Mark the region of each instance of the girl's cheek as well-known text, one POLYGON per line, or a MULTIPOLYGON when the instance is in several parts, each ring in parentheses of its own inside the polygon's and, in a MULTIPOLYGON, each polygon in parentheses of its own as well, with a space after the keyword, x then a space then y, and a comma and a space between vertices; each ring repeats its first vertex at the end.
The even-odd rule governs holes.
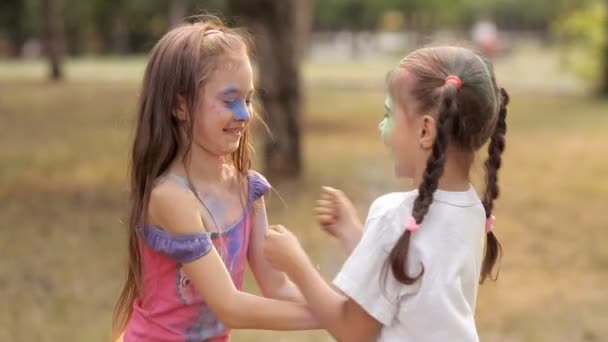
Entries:
POLYGON ((389 145, 390 142, 392 137, 393 129, 393 123, 391 118, 389 117, 383 119, 383 120, 379 125, 380 132, 382 137, 385 144, 389 145))

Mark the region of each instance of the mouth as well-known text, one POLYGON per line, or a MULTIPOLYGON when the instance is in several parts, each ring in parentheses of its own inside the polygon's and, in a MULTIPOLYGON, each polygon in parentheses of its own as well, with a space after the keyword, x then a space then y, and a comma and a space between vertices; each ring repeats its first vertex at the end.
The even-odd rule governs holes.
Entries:
POLYGON ((238 136, 240 137, 242 134, 245 128, 246 127, 229 127, 223 129, 223 132, 231 135, 238 136))

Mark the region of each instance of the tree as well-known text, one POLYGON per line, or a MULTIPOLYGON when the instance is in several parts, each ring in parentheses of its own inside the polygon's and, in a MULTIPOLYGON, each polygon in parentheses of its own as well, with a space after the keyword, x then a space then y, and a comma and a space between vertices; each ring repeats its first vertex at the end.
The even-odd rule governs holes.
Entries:
POLYGON ((169 5, 169 23, 170 27, 175 27, 182 23, 186 16, 188 5, 188 0, 170 0, 169 5))
MULTIPOLYGON (((601 75, 601 79, 600 94, 604 97, 608 97, 608 14, 605 14, 604 18, 603 29, 604 34, 603 35, 603 55, 602 59, 603 63, 603 70, 601 75)), ((604 8, 607 13, 608 11, 608 0, 604 0, 604 8)))
POLYGON ((259 87, 263 107, 267 115, 266 120, 273 137, 265 142, 264 154, 266 173, 278 177, 294 177, 299 175, 302 166, 299 121, 300 117, 301 91, 299 66, 302 55, 301 46, 310 26, 301 22, 310 20, 310 4, 308 0, 228 0, 229 11, 239 23, 251 29, 255 39, 257 60, 260 71, 259 87))
POLYGON ((0 32, 4 31, 8 33, 7 36, 10 45, 9 56, 19 56, 25 39, 25 29, 24 24, 25 18, 25 5, 23 1, 19 0, 4 0, 0 5, 0 32))
POLYGON ((114 7, 112 22, 113 23, 112 28, 111 34, 112 40, 111 44, 112 50, 115 54, 123 55, 129 53, 129 32, 127 10, 126 5, 126 1, 119 1, 114 7))
POLYGON ((579 8, 567 12, 554 23, 554 30, 562 48, 562 58, 578 73, 597 84, 600 95, 608 97, 608 0, 589 0, 579 8))
POLYGON ((64 42, 62 21, 57 4, 55 0, 42 0, 41 5, 43 28, 44 45, 45 53, 48 59, 50 67, 50 80, 57 81, 63 79, 63 63, 64 42))

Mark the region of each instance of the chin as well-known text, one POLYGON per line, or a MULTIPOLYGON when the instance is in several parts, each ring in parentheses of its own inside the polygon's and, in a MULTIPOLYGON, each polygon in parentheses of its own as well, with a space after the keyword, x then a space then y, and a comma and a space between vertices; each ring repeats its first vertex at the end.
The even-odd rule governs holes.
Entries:
POLYGON ((231 154, 237 151, 240 145, 240 141, 237 141, 239 142, 228 144, 226 147, 224 151, 225 151, 225 154, 231 154))

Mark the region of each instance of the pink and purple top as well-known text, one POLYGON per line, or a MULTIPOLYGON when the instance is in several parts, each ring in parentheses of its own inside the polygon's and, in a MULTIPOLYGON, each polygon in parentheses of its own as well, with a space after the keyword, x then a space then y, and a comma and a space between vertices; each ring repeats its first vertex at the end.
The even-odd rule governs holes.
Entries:
MULTIPOLYGON (((247 204, 241 217, 231 226, 219 233, 215 232, 185 235, 175 235, 153 225, 137 227, 142 239, 142 251, 143 293, 134 303, 131 317, 127 325, 124 336, 124 342, 147 341, 213 342, 228 341, 230 330, 224 326, 210 309, 201 294, 198 293, 191 282, 182 271, 182 264, 193 261, 205 255, 214 247, 219 251, 236 287, 241 290, 253 220, 253 203, 267 192, 270 186, 264 177, 251 170, 248 174, 248 189, 247 204)), ((175 177, 183 186, 189 187, 184 179, 175 177)))

